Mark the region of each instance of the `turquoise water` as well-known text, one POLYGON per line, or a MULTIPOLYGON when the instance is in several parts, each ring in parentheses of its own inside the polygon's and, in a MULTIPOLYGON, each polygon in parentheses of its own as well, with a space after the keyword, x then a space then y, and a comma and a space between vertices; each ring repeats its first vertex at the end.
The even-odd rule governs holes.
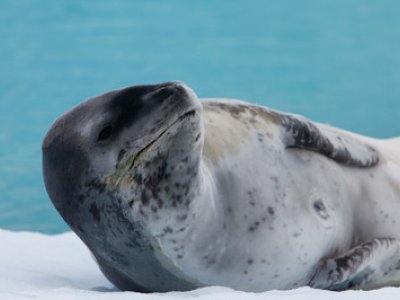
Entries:
POLYGON ((201 97, 229 97, 245 99, 279 109, 304 114, 311 118, 361 133, 382 138, 400 135, 400 1, 359 1, 355 0, 315 1, 140 1, 56 1, 2 0, 0 14, 0 228, 56 233, 67 229, 48 199, 43 186, 41 172, 41 142, 48 128, 57 116, 86 98, 113 89, 129 85, 179 79, 192 86, 201 97))

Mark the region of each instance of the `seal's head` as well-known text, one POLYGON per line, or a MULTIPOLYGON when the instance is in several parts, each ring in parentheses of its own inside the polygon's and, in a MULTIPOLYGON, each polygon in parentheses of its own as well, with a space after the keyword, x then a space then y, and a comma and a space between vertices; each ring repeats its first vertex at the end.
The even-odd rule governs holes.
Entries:
POLYGON ((180 82, 169 82, 156 85, 136 86, 108 93, 88 100, 60 117, 49 130, 43 143, 43 170, 46 189, 57 210, 68 224, 90 248, 106 275, 120 288, 141 290, 153 288, 145 281, 158 280, 162 270, 156 274, 142 270, 149 270, 149 265, 159 263, 151 257, 153 248, 143 225, 146 220, 159 218, 157 211, 172 205, 178 206, 182 204, 172 198, 168 190, 172 180, 185 178, 176 172, 194 171, 199 162, 203 138, 203 133, 200 115, 202 107, 193 91, 180 82), (164 203, 168 197, 173 200, 168 203, 164 203), (184 162, 183 170, 178 166, 184 162))

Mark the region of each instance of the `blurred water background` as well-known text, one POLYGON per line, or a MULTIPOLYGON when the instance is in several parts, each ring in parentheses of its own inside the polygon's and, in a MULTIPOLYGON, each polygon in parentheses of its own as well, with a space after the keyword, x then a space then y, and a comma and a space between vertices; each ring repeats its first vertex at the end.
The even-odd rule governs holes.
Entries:
POLYGON ((59 115, 84 99, 112 89, 142 83, 151 83, 179 79, 184 81, 194 89, 200 97, 225 97, 240 98, 282 110, 303 114, 313 119, 374 137, 385 138, 400 134, 400 1, 393 0, 271 1, 164 0, 106 1, 1 0, 0 23, 0 228, 58 233, 67 229, 46 195, 42 181, 41 168, 41 142, 48 128, 59 115))

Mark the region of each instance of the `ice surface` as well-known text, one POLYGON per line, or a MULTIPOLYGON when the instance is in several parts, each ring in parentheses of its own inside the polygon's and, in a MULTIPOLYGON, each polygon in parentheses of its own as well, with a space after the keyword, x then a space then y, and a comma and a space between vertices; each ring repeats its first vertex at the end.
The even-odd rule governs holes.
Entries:
POLYGON ((245 293, 222 287, 210 287, 188 292, 180 292, 144 294, 118 291, 104 277, 91 257, 89 252, 80 240, 71 232, 59 235, 52 236, 29 232, 16 232, 0 230, 0 299, 101 299, 126 299, 135 300, 139 299, 150 300, 188 299, 227 300, 250 300, 254 299, 297 300, 344 299, 348 300, 359 299, 367 300, 374 299, 400 299, 400 288, 388 288, 372 291, 348 291, 340 293, 303 288, 290 291, 272 291, 261 293, 245 293))

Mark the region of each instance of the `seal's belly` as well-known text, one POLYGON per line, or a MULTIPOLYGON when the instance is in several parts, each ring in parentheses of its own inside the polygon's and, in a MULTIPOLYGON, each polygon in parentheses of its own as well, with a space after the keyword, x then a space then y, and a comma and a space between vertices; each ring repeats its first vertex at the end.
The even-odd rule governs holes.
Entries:
MULTIPOLYGON (((323 168, 332 167, 334 173, 334 166, 318 158, 308 162, 299 157, 279 162, 280 158, 276 158, 276 164, 264 156, 264 163, 261 159, 252 164, 244 161, 225 174, 218 173, 218 192, 226 191, 220 198, 224 211, 228 242, 226 257, 220 261, 228 266, 235 260, 234 266, 242 270, 234 270, 239 274, 237 281, 239 285, 248 285, 260 290, 265 289, 266 283, 283 288, 290 288, 306 284, 307 279, 320 259, 333 254, 334 251, 348 247, 351 241, 352 224, 348 222, 351 212, 347 194, 338 187, 344 183, 338 178, 327 182, 326 178, 332 174, 323 168), (290 163, 297 164, 295 169, 290 163)), ((319 154, 310 153, 315 157, 319 154)))

